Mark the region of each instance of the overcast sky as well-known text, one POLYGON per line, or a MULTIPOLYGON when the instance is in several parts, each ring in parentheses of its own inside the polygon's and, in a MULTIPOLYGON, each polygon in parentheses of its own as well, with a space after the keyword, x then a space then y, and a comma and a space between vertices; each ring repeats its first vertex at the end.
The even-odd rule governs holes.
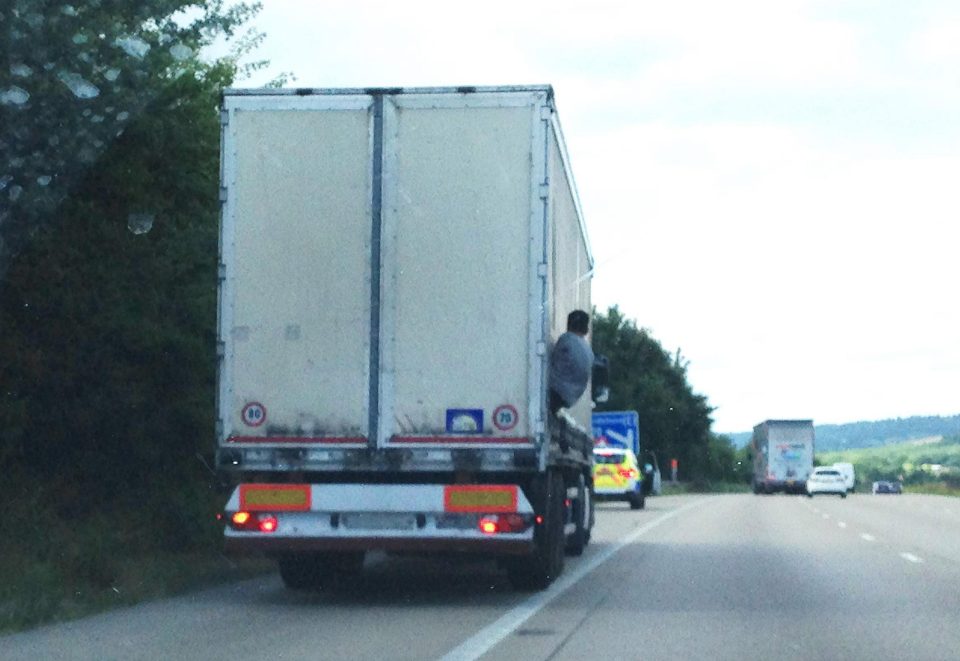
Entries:
POLYGON ((271 68, 243 85, 261 85, 279 72, 293 72, 296 86, 333 87, 552 83, 596 259, 593 299, 601 310, 614 303, 672 352, 679 348, 689 363, 689 382, 715 406, 715 431, 745 431, 766 418, 813 418, 818 424, 960 412, 960 11, 957 0, 876 0, 815 2, 798 0, 610 2, 396 2, 265 0, 255 25, 268 35, 257 55, 272 61, 271 68))

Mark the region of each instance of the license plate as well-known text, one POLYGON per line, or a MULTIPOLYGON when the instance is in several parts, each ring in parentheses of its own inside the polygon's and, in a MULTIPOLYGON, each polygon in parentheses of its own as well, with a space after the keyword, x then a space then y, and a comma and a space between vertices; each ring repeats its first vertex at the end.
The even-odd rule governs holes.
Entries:
POLYGON ((340 523, 344 528, 355 530, 413 530, 416 526, 416 518, 414 514, 398 513, 349 513, 341 516, 340 523))
POLYGON ((254 485, 246 484, 240 486, 240 509, 251 511, 265 510, 282 511, 305 511, 310 509, 311 501, 310 485, 254 485))

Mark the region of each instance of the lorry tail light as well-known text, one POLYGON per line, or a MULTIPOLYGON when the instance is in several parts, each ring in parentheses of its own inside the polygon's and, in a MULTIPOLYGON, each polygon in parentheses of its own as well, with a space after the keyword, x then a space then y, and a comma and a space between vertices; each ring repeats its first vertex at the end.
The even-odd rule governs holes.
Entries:
POLYGON ((253 513, 246 511, 239 511, 230 516, 230 524, 233 530, 271 533, 276 531, 279 523, 276 515, 265 513, 253 513))
POLYGON ((479 528, 484 534, 507 533, 521 533, 531 527, 532 522, 529 516, 515 513, 509 513, 505 514, 487 515, 480 517, 478 522, 479 528))
POLYGON ((276 517, 272 515, 266 515, 259 518, 259 531, 264 532, 271 533, 277 530, 278 522, 276 517))

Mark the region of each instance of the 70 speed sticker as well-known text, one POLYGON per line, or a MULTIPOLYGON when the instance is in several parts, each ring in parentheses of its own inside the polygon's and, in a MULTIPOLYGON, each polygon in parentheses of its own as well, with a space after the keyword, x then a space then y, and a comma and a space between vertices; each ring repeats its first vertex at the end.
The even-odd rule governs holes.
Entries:
POLYGON ((492 416, 494 426, 501 431, 507 431, 511 430, 517 426, 519 419, 518 411, 515 407, 509 404, 504 404, 495 409, 492 416))

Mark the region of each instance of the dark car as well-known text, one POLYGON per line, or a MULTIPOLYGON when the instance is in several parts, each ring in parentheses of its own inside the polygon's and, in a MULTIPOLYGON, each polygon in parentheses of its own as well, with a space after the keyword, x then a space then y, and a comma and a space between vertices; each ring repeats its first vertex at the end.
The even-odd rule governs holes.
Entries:
POLYGON ((873 483, 872 494, 902 494, 902 484, 898 481, 875 481, 873 483))

